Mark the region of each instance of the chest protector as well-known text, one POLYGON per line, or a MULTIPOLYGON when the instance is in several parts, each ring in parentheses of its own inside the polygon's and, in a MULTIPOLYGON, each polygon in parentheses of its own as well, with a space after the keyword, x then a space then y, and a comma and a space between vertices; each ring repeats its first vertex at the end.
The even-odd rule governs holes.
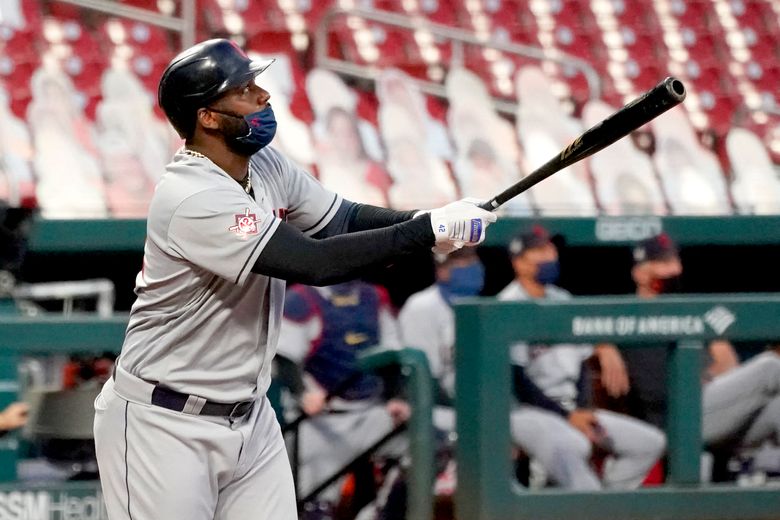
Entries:
POLYGON ((379 312, 381 303, 378 293, 370 286, 362 284, 336 288, 326 297, 316 290, 309 287, 304 288, 304 296, 320 316, 322 324, 321 336, 313 342, 311 350, 307 356, 304 367, 328 392, 348 400, 359 400, 378 396, 382 390, 381 379, 372 373, 364 373, 354 376, 358 368, 357 356, 364 350, 379 345, 379 312))

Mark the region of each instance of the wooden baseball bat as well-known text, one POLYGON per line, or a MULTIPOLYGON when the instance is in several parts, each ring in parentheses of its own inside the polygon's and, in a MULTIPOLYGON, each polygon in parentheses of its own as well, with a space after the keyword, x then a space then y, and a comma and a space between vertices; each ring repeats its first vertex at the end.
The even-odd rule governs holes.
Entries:
POLYGON ((509 200, 562 169, 591 155, 612 144, 683 101, 686 95, 685 87, 681 81, 672 77, 668 77, 646 93, 623 107, 607 118, 586 131, 554 157, 527 176, 480 206, 486 210, 493 211, 509 200))

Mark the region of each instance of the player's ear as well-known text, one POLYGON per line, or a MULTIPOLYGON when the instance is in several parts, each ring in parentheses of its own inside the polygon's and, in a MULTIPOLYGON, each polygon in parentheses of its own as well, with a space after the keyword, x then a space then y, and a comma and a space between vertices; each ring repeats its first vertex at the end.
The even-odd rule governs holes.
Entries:
POLYGON ((197 113, 197 117, 200 123, 204 128, 213 129, 218 129, 219 125, 218 121, 214 112, 204 107, 198 109, 197 113))

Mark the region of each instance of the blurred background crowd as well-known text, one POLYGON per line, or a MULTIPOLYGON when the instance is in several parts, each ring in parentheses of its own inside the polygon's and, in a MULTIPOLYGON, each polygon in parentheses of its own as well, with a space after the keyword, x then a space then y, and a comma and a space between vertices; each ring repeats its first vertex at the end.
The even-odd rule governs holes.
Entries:
MULTIPOLYGON (((780 187, 774 163, 780 158, 778 38, 780 7, 770 0, 666 0, 631 2, 620 0, 278 0, 197 0, 197 37, 229 36, 251 53, 279 59, 263 78, 281 125, 274 144, 347 198, 399 208, 434 207, 463 195, 486 198, 544 163, 580 133, 670 74, 683 79, 689 92, 685 104, 636 135, 540 184, 505 210, 513 214, 568 215, 780 213, 780 187), (330 8, 364 8, 402 16, 411 29, 355 15, 325 17, 330 8), (471 44, 427 30, 424 21, 437 22, 457 35, 470 34, 471 44), (343 65, 338 75, 317 52, 343 65), (530 56, 516 46, 531 46, 530 56)), ((2 177, 0 197, 14 205, 37 205, 46 218, 143 217, 154 185, 172 151, 181 144, 162 118, 155 101, 158 76, 180 46, 178 35, 155 25, 81 8, 74 2, 4 0, 0 6, 0 88, 2 177)), ((130 0, 117 3, 169 17, 180 13, 182 1, 130 0)))

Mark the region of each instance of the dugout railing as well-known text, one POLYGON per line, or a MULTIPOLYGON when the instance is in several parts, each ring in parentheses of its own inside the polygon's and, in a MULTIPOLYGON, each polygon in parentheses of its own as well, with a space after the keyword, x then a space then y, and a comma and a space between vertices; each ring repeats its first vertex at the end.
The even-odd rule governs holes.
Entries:
POLYGON ((581 520, 623 519, 640 520, 739 520, 780 518, 780 485, 747 488, 700 483, 701 429, 701 356, 705 341, 722 337, 735 341, 771 340, 780 337, 780 294, 761 295, 722 295, 666 297, 649 301, 632 297, 578 298, 571 301, 498 302, 492 299, 468 299, 456 305, 456 385, 458 484, 455 503, 457 518, 472 520, 548 520, 570 518, 581 520), (668 398, 668 480, 663 486, 632 491, 569 492, 561 491, 529 491, 517 484, 512 471, 509 417, 512 404, 509 346, 516 341, 584 343, 610 342, 636 349, 651 344, 671 344, 667 378, 668 398))

